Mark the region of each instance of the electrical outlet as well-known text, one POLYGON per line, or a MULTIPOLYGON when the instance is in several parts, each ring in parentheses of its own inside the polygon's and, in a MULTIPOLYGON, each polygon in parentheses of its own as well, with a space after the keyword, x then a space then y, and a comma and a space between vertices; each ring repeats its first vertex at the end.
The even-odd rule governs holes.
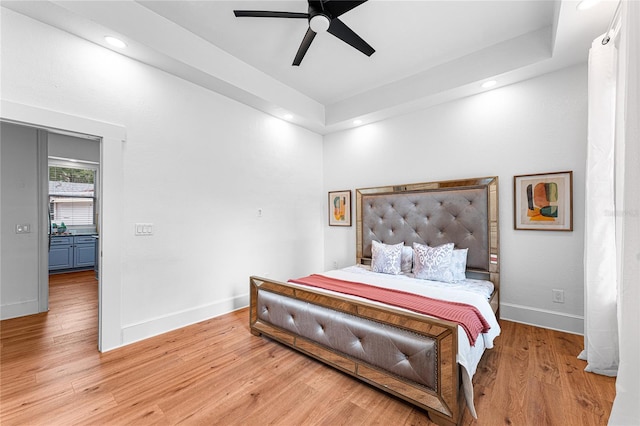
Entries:
POLYGON ((335 259, 333 262, 333 267, 334 269, 338 269, 338 263, 335 259))
POLYGON ((552 301, 555 303, 564 303, 564 290, 558 289, 553 289, 552 292, 552 301))

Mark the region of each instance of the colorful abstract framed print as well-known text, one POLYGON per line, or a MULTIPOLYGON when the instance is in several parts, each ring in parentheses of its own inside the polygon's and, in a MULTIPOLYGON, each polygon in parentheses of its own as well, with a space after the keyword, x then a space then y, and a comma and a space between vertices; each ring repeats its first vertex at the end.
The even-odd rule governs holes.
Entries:
POLYGON ((351 226, 352 223, 351 218, 351 190, 346 190, 342 191, 333 191, 329 192, 328 206, 329 222, 329 226, 351 226))
POLYGON ((514 176, 514 229, 521 230, 573 231, 572 212, 572 171, 514 176))

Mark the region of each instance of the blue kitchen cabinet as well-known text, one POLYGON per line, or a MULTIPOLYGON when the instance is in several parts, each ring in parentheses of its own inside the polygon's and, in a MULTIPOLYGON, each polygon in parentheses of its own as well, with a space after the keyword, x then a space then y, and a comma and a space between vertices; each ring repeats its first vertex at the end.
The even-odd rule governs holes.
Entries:
POLYGON ((76 268, 93 267, 95 263, 95 246, 96 240, 91 236, 74 236, 74 260, 73 267, 76 268))
POLYGON ((89 235, 87 236, 61 236, 52 237, 49 253, 49 270, 85 269, 94 267, 95 261, 95 247, 96 239, 89 235))
POLYGON ((52 237, 49 253, 49 270, 69 269, 73 267, 74 256, 73 237, 52 237))

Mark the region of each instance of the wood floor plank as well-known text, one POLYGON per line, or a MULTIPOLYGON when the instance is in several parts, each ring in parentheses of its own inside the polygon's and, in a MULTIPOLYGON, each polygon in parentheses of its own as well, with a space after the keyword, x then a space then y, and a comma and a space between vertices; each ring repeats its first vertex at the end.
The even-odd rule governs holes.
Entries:
MULTIPOLYGON (((50 312, 0 322, 0 425, 174 425, 178 424, 273 425, 432 425, 423 411, 267 338, 253 336, 249 330, 247 308, 102 354, 97 351, 97 286, 92 271, 52 276, 50 282, 50 312)), ((585 362, 575 358, 583 346, 582 337, 501 320, 502 335, 495 340, 495 348, 486 352, 474 377, 475 404, 479 419, 464 411, 462 425, 605 425, 615 394, 615 379, 584 372, 585 362)))
POLYGON ((136 403, 121 405, 119 409, 115 410, 110 410, 99 413, 93 413, 73 424, 80 425, 167 425, 171 425, 162 411, 158 406, 154 404, 146 406, 142 406, 136 403))

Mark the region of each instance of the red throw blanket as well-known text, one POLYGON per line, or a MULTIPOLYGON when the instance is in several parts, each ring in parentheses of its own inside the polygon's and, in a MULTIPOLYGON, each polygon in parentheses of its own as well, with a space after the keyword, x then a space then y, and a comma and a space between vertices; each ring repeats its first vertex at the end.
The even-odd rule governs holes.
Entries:
POLYGON ((455 322, 463 327, 472 345, 474 345, 479 334, 487 332, 490 326, 478 309, 471 305, 455 302, 451 302, 427 297, 407 292, 354 282, 331 278, 316 274, 312 274, 306 277, 289 280, 289 282, 311 286, 355 296, 399 307, 438 318, 455 322))

